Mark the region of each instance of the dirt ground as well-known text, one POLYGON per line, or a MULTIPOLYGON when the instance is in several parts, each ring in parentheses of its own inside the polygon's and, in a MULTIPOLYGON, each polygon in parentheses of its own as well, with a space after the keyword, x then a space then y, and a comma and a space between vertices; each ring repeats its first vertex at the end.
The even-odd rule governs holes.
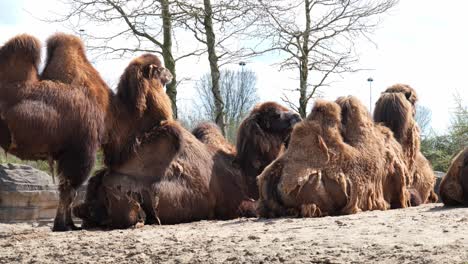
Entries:
POLYGON ((444 208, 440 203, 412 208, 387 211, 375 211, 346 216, 309 219, 239 219, 228 221, 205 221, 169 226, 146 226, 135 229, 107 231, 78 231, 62 233, 53 233, 50 229, 51 224, 28 223, 0 224, 0 263, 158 263, 162 262, 179 263, 348 263, 468 263, 468 208, 444 208))

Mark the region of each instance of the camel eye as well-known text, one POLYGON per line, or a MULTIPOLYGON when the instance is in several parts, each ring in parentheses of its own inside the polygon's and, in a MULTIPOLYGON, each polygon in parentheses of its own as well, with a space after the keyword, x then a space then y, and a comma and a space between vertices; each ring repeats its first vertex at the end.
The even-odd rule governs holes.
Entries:
POLYGON ((406 92, 405 95, 406 99, 410 100, 411 96, 411 92, 406 92))

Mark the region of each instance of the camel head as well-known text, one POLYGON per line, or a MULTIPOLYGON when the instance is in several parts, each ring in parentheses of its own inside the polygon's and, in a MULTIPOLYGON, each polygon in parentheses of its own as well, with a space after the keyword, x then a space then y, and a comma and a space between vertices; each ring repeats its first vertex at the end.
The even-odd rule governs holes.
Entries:
POLYGON ((410 102, 414 109, 415 107, 415 105, 418 99, 416 92, 413 88, 406 84, 396 84, 392 86, 391 86, 384 91, 384 93, 400 93, 404 95, 406 99, 410 102))
POLYGON ((299 115, 276 103, 272 102, 266 102, 255 107, 251 114, 249 118, 253 120, 264 132, 272 134, 285 135, 290 133, 292 129, 295 124, 301 121, 301 119, 299 115))
POLYGON ((167 69, 163 67, 159 58, 151 54, 144 54, 132 60, 125 70, 120 79, 117 89, 117 95, 120 99, 127 107, 129 111, 138 117, 142 117, 146 110, 157 112, 158 115, 166 116, 172 118, 171 102, 169 98, 165 93, 163 87, 172 81, 172 75, 167 69))
POLYGON ((409 100, 407 99, 406 95, 402 93, 383 92, 380 97, 376 103, 374 113, 374 121, 383 123, 384 125, 392 130, 394 134, 396 139, 400 142, 407 136, 407 131, 416 125, 414 117, 414 110, 413 106, 409 100))

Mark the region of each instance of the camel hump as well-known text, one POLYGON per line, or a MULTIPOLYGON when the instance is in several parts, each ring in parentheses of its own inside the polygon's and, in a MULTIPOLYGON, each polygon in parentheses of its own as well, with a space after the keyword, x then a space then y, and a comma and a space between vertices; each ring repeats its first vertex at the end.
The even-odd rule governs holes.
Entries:
POLYGON ((192 130, 192 134, 198 139, 204 143, 208 143, 210 142, 209 138, 212 137, 223 137, 221 131, 217 125, 213 123, 209 122, 203 122, 199 124, 192 130))
MULTIPOLYGON (((82 71, 87 71, 90 64, 86 57, 84 45, 80 39, 73 35, 62 33, 56 33, 47 39, 46 43, 47 45, 47 57, 44 70, 41 75, 42 79, 58 81, 69 84, 81 79, 86 79, 86 74, 82 71)), ((93 75, 98 74, 93 71, 93 75)))
POLYGON ((65 47, 70 46, 80 47, 83 48, 84 46, 80 38, 76 36, 70 34, 60 33, 55 33, 55 34, 49 37, 46 42, 47 44, 47 49, 48 51, 52 51, 57 48, 63 46, 65 47))
POLYGON ((205 144, 222 150, 226 152, 226 153, 235 154, 236 150, 234 146, 230 143, 228 141, 223 135, 219 127, 215 123, 209 122, 202 122, 192 130, 192 134, 200 141, 205 144))
POLYGON ((41 42, 36 38, 27 34, 22 34, 16 36, 5 43, 0 49, 0 78, 1 82, 24 82, 33 80, 37 80, 38 71, 41 55, 41 42))

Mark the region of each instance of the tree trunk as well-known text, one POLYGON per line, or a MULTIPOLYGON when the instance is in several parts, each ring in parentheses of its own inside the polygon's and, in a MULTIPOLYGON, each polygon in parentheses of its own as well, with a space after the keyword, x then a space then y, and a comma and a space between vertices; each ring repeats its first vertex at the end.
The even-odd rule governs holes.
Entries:
POLYGON ((163 45, 162 50, 165 67, 171 72, 173 76, 173 80, 170 84, 166 85, 166 92, 170 99, 172 104, 173 116, 176 120, 178 115, 177 112, 177 86, 176 71, 175 62, 174 58, 172 54, 172 16, 169 9, 169 0, 160 0, 162 12, 163 28, 163 45))
POLYGON ((308 93, 308 78, 309 70, 308 66, 309 52, 309 40, 311 24, 310 11, 310 0, 305 0, 304 4, 305 8, 306 27, 303 33, 303 42, 302 44, 301 55, 299 59, 300 68, 299 66, 300 76, 300 88, 299 109, 299 113, 302 118, 305 118, 307 115, 307 108, 308 102, 311 97, 308 93))
POLYGON ((223 100, 221 96, 219 78, 220 80, 220 73, 218 63, 218 59, 215 48, 216 43, 215 36, 213 28, 212 15, 212 8, 210 0, 204 0, 204 26, 206 34, 206 41, 208 52, 208 56, 210 65, 212 84, 212 91, 214 99, 215 109, 215 121, 222 131, 223 135, 225 135, 225 125, 224 108, 224 104, 223 100))
POLYGON ((308 102, 307 97, 307 89, 308 69, 307 64, 308 60, 307 57, 302 57, 300 60, 300 69, 299 67, 300 75, 300 91, 299 106, 298 111, 299 109, 299 113, 302 118, 306 118, 307 114, 307 106, 308 102))

